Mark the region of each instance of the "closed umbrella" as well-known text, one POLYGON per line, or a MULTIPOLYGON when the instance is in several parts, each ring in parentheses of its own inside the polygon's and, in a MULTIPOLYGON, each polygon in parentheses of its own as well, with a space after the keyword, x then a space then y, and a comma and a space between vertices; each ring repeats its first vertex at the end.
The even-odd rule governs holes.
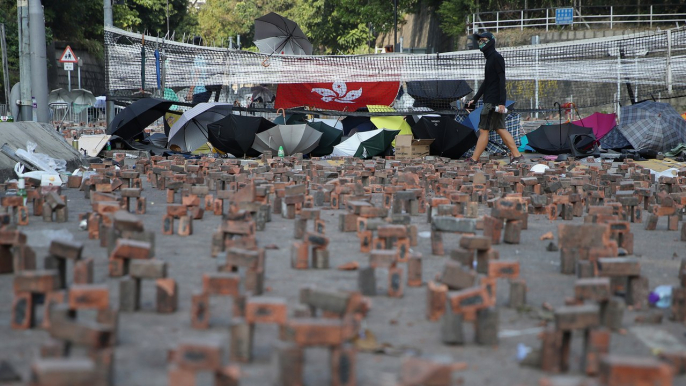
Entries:
POLYGON ((252 144, 254 143, 256 134, 267 130, 276 125, 263 117, 245 116, 230 114, 225 117, 215 122, 208 125, 208 134, 209 142, 217 149, 223 152, 232 154, 236 157, 256 157, 261 153, 251 148, 252 144))
POLYGON ((322 133, 305 124, 299 124, 297 125, 278 125, 261 133, 257 134, 254 142, 252 148, 260 152, 270 150, 277 152, 282 145, 285 155, 291 155, 297 153, 307 154, 316 148, 319 143, 322 133))
POLYGON ((430 146, 430 154, 455 159, 459 158, 476 144, 478 138, 473 130, 457 122, 453 118, 442 116, 434 117, 424 116, 413 126, 412 131, 415 138, 422 139, 435 139, 430 146))
POLYGON ((272 12, 255 20, 255 44, 262 53, 270 55, 274 54, 291 55, 312 55, 312 45, 304 33, 295 22, 277 14, 272 12))
POLYGON ((207 125, 215 122, 232 113, 232 105, 227 103, 200 103, 191 109, 183 113, 170 129, 168 145, 176 145, 180 147, 182 151, 192 151, 208 142, 208 132, 207 125))

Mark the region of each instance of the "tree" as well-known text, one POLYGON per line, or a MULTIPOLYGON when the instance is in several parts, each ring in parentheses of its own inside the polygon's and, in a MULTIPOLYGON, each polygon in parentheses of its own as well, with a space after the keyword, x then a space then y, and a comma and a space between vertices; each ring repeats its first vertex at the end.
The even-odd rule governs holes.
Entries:
POLYGON ((475 0, 448 0, 442 2, 437 9, 437 13, 440 18, 440 26, 442 31, 448 36, 455 37, 463 35, 465 31, 465 25, 466 17, 472 13, 476 8, 475 0))
MULTIPOLYGON (((10 87, 19 81, 18 58, 18 52, 17 15, 16 2, 8 1, 2 1, 0 4, 0 23, 5 24, 5 30, 7 47, 10 87)), ((7 104, 4 93, 4 76, 0 76, 0 103, 7 104)), ((3 70, 0 64, 0 74, 3 70)))

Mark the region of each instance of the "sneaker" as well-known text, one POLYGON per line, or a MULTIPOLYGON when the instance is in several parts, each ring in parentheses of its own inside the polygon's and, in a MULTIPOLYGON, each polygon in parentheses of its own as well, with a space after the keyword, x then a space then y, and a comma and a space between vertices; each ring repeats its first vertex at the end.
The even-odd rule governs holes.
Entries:
POLYGON ((522 163, 525 161, 523 155, 518 156, 520 157, 512 157, 511 156, 509 165, 515 165, 521 163, 522 163))

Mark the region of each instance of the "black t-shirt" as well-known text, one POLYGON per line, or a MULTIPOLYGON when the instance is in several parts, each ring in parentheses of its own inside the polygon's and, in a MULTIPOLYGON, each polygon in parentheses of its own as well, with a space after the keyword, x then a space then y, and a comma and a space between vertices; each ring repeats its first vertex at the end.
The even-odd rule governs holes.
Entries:
POLYGON ((483 96, 483 102, 495 105, 505 105, 506 100, 505 77, 505 64, 504 59, 500 53, 495 50, 495 43, 492 39, 486 45, 483 50, 484 55, 486 59, 484 80, 474 97, 473 100, 476 101, 483 96))

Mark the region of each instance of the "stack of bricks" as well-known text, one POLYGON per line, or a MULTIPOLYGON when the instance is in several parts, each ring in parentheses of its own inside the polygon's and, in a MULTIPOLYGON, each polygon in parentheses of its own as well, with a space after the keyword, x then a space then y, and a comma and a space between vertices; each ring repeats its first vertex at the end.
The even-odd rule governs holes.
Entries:
POLYGON ((66 196, 61 196, 55 192, 51 192, 44 196, 44 202, 42 212, 42 217, 45 222, 53 222, 63 223, 68 221, 68 213, 66 196))
POLYGON ((404 386, 421 386, 425 385, 440 386, 451 386, 455 384, 453 376, 453 372, 455 368, 454 364, 449 357, 408 357, 403 359, 398 384, 404 386))
POLYGON ((26 235, 20 231, 0 228, 0 274, 10 273, 36 269, 36 255, 32 248, 27 243, 26 235))
MULTIPOLYGON (((522 230, 527 229, 528 221, 528 206, 522 197, 510 194, 504 198, 498 199, 492 202, 492 210, 490 216, 484 216, 484 236, 491 237, 494 244, 500 244, 500 234, 503 228, 503 221, 505 221, 504 232, 502 241, 509 244, 519 244, 522 230)), ((552 207, 557 208, 553 205, 552 207)))
POLYGON ((201 339, 185 339, 181 341, 176 349, 170 351, 168 355, 169 366, 168 367, 168 381, 169 386, 182 386, 197 385, 198 374, 202 372, 208 372, 212 374, 212 386, 238 386, 240 377, 240 368, 235 365, 223 365, 223 350, 221 344, 213 340, 201 339))
POLYGON ((278 370, 277 385, 302 385, 305 361, 304 349, 311 347, 324 347, 329 349, 330 355, 330 363, 331 385, 352 386, 356 385, 356 349, 350 340, 357 336, 361 319, 365 316, 369 306, 360 293, 325 290, 309 287, 301 288, 300 296, 301 306, 297 309, 292 318, 287 321, 281 332, 282 340, 274 345, 276 361, 278 370), (321 317, 316 317, 318 309, 322 313, 321 317))
POLYGON ((442 233, 446 232, 453 233, 471 234, 475 233, 476 227, 476 222, 474 219, 460 218, 445 216, 437 216, 432 219, 431 228, 431 242, 432 254, 437 255, 444 255, 445 253, 443 242, 443 237, 442 233))
POLYGON ((291 267, 295 269, 306 269, 310 268, 329 269, 329 252, 328 250, 329 238, 323 234, 315 232, 306 232, 302 240, 294 241, 291 247, 291 267))
MULTIPOLYGON (((601 257, 614 257, 618 255, 618 249, 617 242, 610 239, 611 233, 610 226, 606 224, 598 224, 589 223, 585 224, 562 224, 558 225, 558 244, 560 251, 560 265, 561 273, 566 274, 574 274, 578 272, 588 271, 596 262, 601 257)), ((578 277, 584 277, 581 272, 578 277)))
POLYGON ((217 257, 220 252, 224 252, 227 248, 234 247, 238 247, 248 249, 252 249, 257 248, 257 244, 255 236, 256 230, 256 224, 249 212, 244 210, 240 210, 235 206, 230 206, 228 211, 223 217, 222 222, 218 228, 217 232, 212 235, 212 246, 211 253, 212 257, 217 257))
MULTIPOLYGON (((7 218, 3 220, 3 224, 8 224, 13 223, 22 226, 28 225, 29 221, 29 212, 28 208, 24 202, 24 198, 20 196, 17 195, 13 196, 6 196, 2 197, 2 205, 3 211, 7 218)), ((33 199, 34 213, 36 212, 36 203, 33 199)), ((31 195, 43 197, 35 193, 31 195)), ((28 201, 28 191, 27 193, 27 203, 28 201)), ((35 189, 33 192, 37 192, 35 189)), ((42 205, 40 209, 42 211, 42 205)))
MULTIPOLYGON (((295 219, 296 216, 300 211, 304 204, 307 193, 307 186, 304 184, 300 184, 296 185, 285 186, 283 193, 284 195, 281 200, 281 214, 283 218, 290 219, 295 219)), ((282 190, 277 190, 277 196, 281 191, 282 190)))
POLYGON ((174 235, 174 220, 178 218, 178 228, 176 234, 180 236, 191 236, 193 232, 192 222, 193 224, 193 216, 189 214, 187 205, 178 205, 170 204, 172 205, 167 205, 166 212, 162 219, 162 234, 167 235, 174 235))
POLYGON ((661 192, 657 194, 658 204, 653 206, 651 211, 646 220, 645 225, 645 229, 651 231, 656 229, 659 217, 667 216, 667 230, 674 231, 678 230, 678 225, 682 217, 681 212, 686 204, 686 194, 669 194, 665 192, 661 192))
POLYGON ((234 318, 240 318, 245 316, 246 299, 250 296, 262 295, 264 288, 265 264, 265 250, 261 248, 248 249, 230 246, 227 250, 225 264, 221 265, 217 273, 204 273, 203 278, 203 289, 193 293, 191 309, 191 327, 198 329, 207 329, 210 325, 210 296, 232 297, 234 318), (241 276, 240 269, 246 270, 241 276))
POLYGON ((326 225, 324 221, 320 217, 320 210, 312 208, 303 208, 300 212, 299 217, 295 220, 294 227, 294 239, 302 239, 307 231, 307 224, 310 219, 313 223, 313 229, 315 233, 326 234, 326 225))

